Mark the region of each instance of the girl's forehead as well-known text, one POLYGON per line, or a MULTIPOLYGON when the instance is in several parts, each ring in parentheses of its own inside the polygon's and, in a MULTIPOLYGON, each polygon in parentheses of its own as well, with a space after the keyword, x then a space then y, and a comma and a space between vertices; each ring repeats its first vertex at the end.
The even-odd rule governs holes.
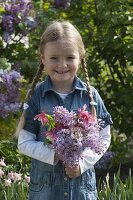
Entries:
POLYGON ((55 40, 57 41, 53 41, 46 43, 45 48, 45 49, 49 49, 53 51, 56 50, 57 52, 57 48, 59 50, 72 50, 70 51, 74 50, 72 51, 78 51, 78 46, 74 41, 60 40, 55 40))

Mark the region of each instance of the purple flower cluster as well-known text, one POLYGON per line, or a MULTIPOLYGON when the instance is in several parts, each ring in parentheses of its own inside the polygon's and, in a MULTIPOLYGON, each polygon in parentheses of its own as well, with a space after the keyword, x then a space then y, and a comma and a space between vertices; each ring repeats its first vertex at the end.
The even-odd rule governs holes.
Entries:
POLYGON ((66 9, 70 7, 70 4, 71 0, 55 0, 55 7, 58 8, 66 10, 66 9))
POLYGON ((107 167, 109 167, 111 163, 113 158, 114 158, 115 154, 115 153, 111 151, 109 151, 105 152, 105 153, 101 159, 95 164, 95 168, 100 169, 105 169, 105 170, 109 168, 107 167))
POLYGON ((53 110, 54 117, 54 121, 55 119, 56 124, 62 124, 63 121, 64 128, 66 126, 69 126, 73 124, 74 122, 73 118, 74 120, 74 113, 73 111, 69 112, 67 109, 62 106, 57 106, 55 107, 54 108, 54 112, 53 110))
POLYGON ((12 1, 7 4, 5 4, 4 10, 5 8, 5 13, 2 18, 3 37, 3 38, 6 43, 12 39, 12 35, 14 34, 15 36, 18 35, 21 37, 26 35, 29 31, 36 27, 36 23, 34 18, 33 15, 33 6, 30 1, 20 0, 16 1, 14 0, 10 0, 12 1))
POLYGON ((43 113, 44 114, 39 114, 33 119, 37 119, 40 121, 45 121, 47 122, 42 124, 53 128, 49 128, 49 130, 45 134, 47 140, 47 144, 53 145, 52 146, 52 147, 63 162, 66 165, 70 167, 74 167, 78 165, 80 157, 81 159, 83 150, 88 147, 94 151, 95 153, 100 154, 103 152, 105 146, 101 143, 100 136, 101 124, 101 120, 98 120, 93 117, 92 114, 87 111, 86 110, 86 104, 82 109, 78 109, 77 113, 73 112, 69 112, 65 107, 59 106, 54 107, 53 112, 53 116, 43 113))
POLYGON ((20 92, 21 82, 21 78, 20 73, 19 73, 16 71, 12 71, 8 72, 5 70, 1 69, 0 72, 0 116, 4 118, 8 116, 10 113, 14 113, 18 111, 20 108, 19 98, 20 92))

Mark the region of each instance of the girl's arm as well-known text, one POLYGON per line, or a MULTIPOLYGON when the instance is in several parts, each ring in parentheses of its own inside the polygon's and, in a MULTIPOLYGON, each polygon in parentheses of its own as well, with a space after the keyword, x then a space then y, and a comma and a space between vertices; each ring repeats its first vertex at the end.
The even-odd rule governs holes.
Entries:
POLYGON ((95 165, 98 160, 102 157, 108 148, 110 144, 111 140, 110 127, 110 125, 108 125, 103 129, 102 129, 100 133, 101 137, 101 142, 105 144, 105 147, 103 153, 99 155, 93 151, 89 148, 87 148, 83 151, 82 155, 82 159, 79 160, 79 164, 78 166, 74 168, 70 168, 66 166, 65 167, 66 174, 71 178, 73 178, 79 176, 83 173, 88 169, 95 165))
POLYGON ((105 144, 104 152, 103 153, 99 155, 93 151, 89 148, 87 148, 83 151, 82 156, 82 160, 81 158, 79 162, 81 174, 87 170, 88 169, 95 165, 98 160, 102 157, 107 150, 109 146, 111 141, 110 126, 111 125, 107 125, 104 129, 102 129, 100 133, 101 137, 101 141, 104 145, 105 144))
POLYGON ((36 141, 36 135, 23 129, 22 129, 19 134, 18 141, 18 147, 19 151, 25 155, 43 162, 46 163, 53 165, 55 164, 54 162, 54 158, 55 154, 53 149, 51 149, 46 146, 44 146, 44 143, 40 141, 36 141))

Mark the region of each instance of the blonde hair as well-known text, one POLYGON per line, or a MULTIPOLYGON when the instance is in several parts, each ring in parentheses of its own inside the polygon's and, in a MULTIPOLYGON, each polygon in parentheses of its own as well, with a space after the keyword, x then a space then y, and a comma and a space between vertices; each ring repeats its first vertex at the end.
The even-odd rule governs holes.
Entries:
MULTIPOLYGON (((52 41, 63 40, 67 43, 72 43, 70 44, 77 45, 75 46, 79 48, 78 49, 81 59, 81 63, 85 73, 86 81, 88 90, 88 94, 90 99, 90 101, 94 101, 93 98, 89 81, 89 78, 85 61, 85 50, 81 35, 80 34, 79 32, 70 22, 66 21, 55 21, 50 24, 50 25, 46 27, 46 29, 43 34, 40 41, 39 50, 40 58, 43 53, 44 49, 44 48, 47 43, 52 41)), ((40 63, 38 70, 35 76, 31 85, 31 88, 28 92, 26 96, 25 101, 26 102, 29 100, 40 77, 43 71, 44 66, 42 65, 44 64, 40 63)), ((24 116, 25 114, 25 110, 24 110, 20 118, 19 123, 17 127, 15 135, 18 136, 18 135, 20 131, 23 127, 25 122, 24 116)), ((95 108, 92 104, 92 115, 93 113, 96 117, 96 114, 95 108)))
POLYGON ((42 36, 40 43, 40 49, 39 47, 40 53, 43 53, 44 48, 46 44, 47 43, 52 41, 63 40, 66 42, 70 43, 77 46, 79 51, 79 54, 83 57, 85 55, 85 51, 83 42, 81 36, 77 30, 72 24, 67 21, 61 21, 63 22, 56 21, 54 22, 48 26, 42 36))

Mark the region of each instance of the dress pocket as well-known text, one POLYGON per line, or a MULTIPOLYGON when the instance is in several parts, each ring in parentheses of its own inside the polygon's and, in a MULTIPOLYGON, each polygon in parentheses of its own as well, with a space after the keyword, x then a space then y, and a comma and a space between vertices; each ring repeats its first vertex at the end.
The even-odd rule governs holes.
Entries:
POLYGON ((29 186, 30 190, 35 192, 39 192, 43 189, 45 189, 49 188, 50 184, 49 172, 48 174, 47 172, 46 176, 45 174, 43 178, 41 181, 34 183, 36 182, 32 182, 32 179, 29 186))

